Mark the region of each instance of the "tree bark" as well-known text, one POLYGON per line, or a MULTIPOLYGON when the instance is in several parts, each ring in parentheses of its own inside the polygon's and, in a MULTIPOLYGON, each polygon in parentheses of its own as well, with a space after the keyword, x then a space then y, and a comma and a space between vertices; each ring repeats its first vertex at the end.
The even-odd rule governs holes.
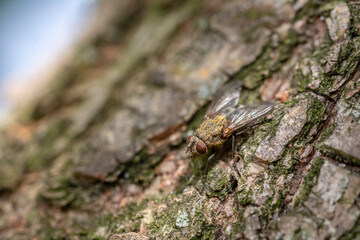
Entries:
POLYGON ((107 28, 76 51, 72 60, 53 82, 46 94, 22 115, 21 119, 0 133, 1 156, 0 235, 2 239, 110 239, 353 239, 360 238, 360 39, 360 4, 356 2, 323 1, 287 1, 283 0, 243 1, 128 1, 119 10, 119 17, 110 22, 107 28), (276 101, 275 109, 263 122, 236 137, 236 151, 241 159, 236 163, 240 171, 240 176, 232 169, 231 143, 224 146, 211 163, 204 191, 201 191, 206 159, 192 158, 186 154, 186 139, 201 123, 209 102, 218 89, 227 81, 240 81, 243 87, 239 104, 245 105, 262 101, 276 101))

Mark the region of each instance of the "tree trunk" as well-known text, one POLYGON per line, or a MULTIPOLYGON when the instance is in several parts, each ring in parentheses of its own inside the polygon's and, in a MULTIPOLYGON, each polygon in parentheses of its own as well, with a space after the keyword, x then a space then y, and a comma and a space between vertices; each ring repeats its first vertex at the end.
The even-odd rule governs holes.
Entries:
POLYGON ((0 226, 0 235, 2 239, 201 239, 355 239, 360 237, 360 2, 286 0, 238 1, 139 1, 125 0, 117 16, 98 35, 81 46, 41 99, 21 114, 21 119, 1 132, 0 226), (240 176, 232 169, 231 144, 226 144, 211 163, 203 192, 202 190, 206 159, 192 158, 186 153, 186 138, 200 125, 209 102, 217 90, 228 80, 242 82, 240 104, 245 105, 262 101, 276 101, 274 111, 259 124, 236 137, 236 151, 241 158, 236 163, 240 171, 240 176))

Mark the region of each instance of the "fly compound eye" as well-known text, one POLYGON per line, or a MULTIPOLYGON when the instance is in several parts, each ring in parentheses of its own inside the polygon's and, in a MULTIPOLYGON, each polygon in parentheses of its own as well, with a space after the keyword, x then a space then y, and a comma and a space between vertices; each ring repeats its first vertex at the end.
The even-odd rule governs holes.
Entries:
POLYGON ((204 154, 207 152, 207 148, 205 144, 206 143, 201 142, 203 141, 198 141, 196 144, 196 151, 200 154, 204 154))
POLYGON ((192 136, 191 135, 187 137, 186 142, 188 145, 190 143, 192 136))

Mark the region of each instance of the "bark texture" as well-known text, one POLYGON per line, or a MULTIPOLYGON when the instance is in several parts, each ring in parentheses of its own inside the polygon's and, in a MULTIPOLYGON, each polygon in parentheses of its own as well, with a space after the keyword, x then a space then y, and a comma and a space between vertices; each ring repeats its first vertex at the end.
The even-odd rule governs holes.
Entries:
POLYGON ((0 149, 0 238, 5 239, 216 239, 360 239, 360 4, 355 1, 260 0, 226 1, 143 1, 124 0, 118 7, 118 17, 95 38, 85 44, 75 53, 74 57, 54 81, 47 93, 27 111, 23 113, 19 122, 1 131, 0 149), (275 110, 260 124, 237 137, 236 150, 242 159, 237 163, 241 177, 231 168, 231 148, 226 145, 211 164, 205 191, 200 192, 205 164, 204 159, 192 159, 185 153, 186 147, 185 139, 200 125, 211 97, 229 79, 243 82, 240 104, 271 100, 276 102, 275 110))

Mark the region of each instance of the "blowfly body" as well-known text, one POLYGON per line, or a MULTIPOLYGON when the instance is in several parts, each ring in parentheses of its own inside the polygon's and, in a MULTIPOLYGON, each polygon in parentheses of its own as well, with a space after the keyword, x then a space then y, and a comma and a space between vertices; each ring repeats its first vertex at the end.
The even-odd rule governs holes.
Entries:
MULTIPOLYGON (((232 138, 233 142, 233 157, 234 155, 234 143, 235 135, 258 123, 261 118, 262 118, 272 111, 274 105, 270 102, 264 102, 257 104, 242 106, 244 105, 238 105, 241 90, 241 86, 239 82, 230 82, 223 87, 215 96, 206 113, 203 121, 193 135, 187 138, 187 152, 190 152, 194 157, 210 155, 220 148, 222 148, 225 143, 232 138)), ((237 172, 239 172, 236 167, 237 172)))

